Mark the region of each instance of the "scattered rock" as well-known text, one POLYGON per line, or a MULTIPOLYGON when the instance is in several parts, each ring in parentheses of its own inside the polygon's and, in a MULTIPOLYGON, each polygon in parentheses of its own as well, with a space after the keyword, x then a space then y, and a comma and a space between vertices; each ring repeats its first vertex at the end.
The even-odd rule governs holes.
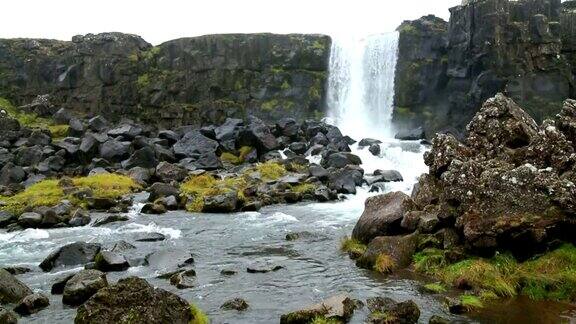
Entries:
POLYGON ((49 301, 48 297, 40 293, 35 293, 27 296, 22 299, 14 309, 15 312, 21 315, 25 316, 30 315, 36 313, 49 306, 49 301))
POLYGON ((72 275, 65 276, 58 279, 52 284, 51 290, 51 294, 55 295, 59 295, 63 294, 66 283, 76 274, 72 274, 72 275))
POLYGON ((234 298, 223 303, 220 308, 224 310, 232 310, 243 311, 247 309, 248 309, 249 305, 244 299, 240 298, 234 298))
POLYGON ((2 306, 0 306, 0 323, 9 324, 17 324, 18 322, 18 318, 16 314, 12 311, 2 306))
POLYGON ((39 266, 44 271, 50 271, 55 268, 65 266, 79 265, 94 261, 95 256, 101 250, 101 245, 96 243, 74 242, 76 243, 69 244, 59 248, 51 253, 39 266))
POLYGON ((130 267, 129 263, 124 256, 112 251, 100 251, 95 258, 95 269, 105 272, 118 271, 124 271, 130 267))
POLYGON ((80 305, 86 301, 98 291, 108 285, 106 274, 100 271, 92 269, 87 270, 82 270, 76 274, 66 282, 63 294, 62 302, 67 305, 76 306, 80 305))
POLYGON ((320 303, 316 304, 294 312, 282 315, 280 321, 281 324, 288 324, 311 323, 315 318, 319 317, 347 322, 351 318, 356 307, 356 303, 347 295, 339 295, 329 298, 320 303))
POLYGON ((165 240, 166 238, 164 234, 153 232, 155 233, 149 233, 141 235, 140 237, 136 239, 136 241, 141 242, 156 242, 165 240))
POLYGON ((3 269, 0 269, 0 304, 4 304, 17 303, 25 297, 33 293, 32 290, 7 271, 3 269))

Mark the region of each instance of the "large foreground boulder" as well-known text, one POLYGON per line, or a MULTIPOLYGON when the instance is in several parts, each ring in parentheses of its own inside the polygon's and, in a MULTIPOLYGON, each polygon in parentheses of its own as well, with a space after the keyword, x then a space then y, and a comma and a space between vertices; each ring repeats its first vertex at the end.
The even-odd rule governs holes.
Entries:
POLYGON ((401 192, 393 192, 368 198, 365 203, 365 209, 354 229, 352 236, 362 242, 367 243, 377 236, 395 235, 402 233, 401 222, 404 214, 414 207, 414 203, 409 196, 401 192))
POLYGON ((92 323, 147 323, 152 324, 161 323, 187 324, 192 322, 193 318, 188 302, 174 294, 159 288, 155 288, 143 279, 132 277, 119 280, 117 284, 100 290, 78 309, 75 320, 75 324, 92 323))
POLYGON ((32 294, 32 290, 7 271, 3 269, 0 269, 0 304, 16 303, 28 295, 32 294))
MULTIPOLYGON (((437 211, 436 215, 419 220, 418 229, 429 230, 437 226, 455 226, 463 235, 465 245, 474 253, 491 253, 497 249, 509 249, 518 257, 528 257, 547 248, 550 243, 570 237, 576 227, 572 218, 576 209, 576 141, 573 130, 576 123, 576 101, 568 100, 556 120, 545 120, 539 127, 532 118, 510 99, 499 93, 486 102, 467 127, 468 135, 465 141, 461 142, 451 135, 438 135, 433 141, 432 148, 425 156, 425 163, 429 166, 430 174, 420 178, 412 196, 421 212, 437 211)), ((404 223, 405 228, 415 228, 407 219, 404 223)))

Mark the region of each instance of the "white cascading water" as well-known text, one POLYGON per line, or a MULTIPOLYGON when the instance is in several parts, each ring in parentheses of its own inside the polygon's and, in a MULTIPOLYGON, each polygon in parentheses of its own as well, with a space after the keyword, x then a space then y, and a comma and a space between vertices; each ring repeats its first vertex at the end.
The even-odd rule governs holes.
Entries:
MULTIPOLYGON (((362 159, 365 172, 369 174, 378 169, 400 171, 405 181, 396 183, 389 183, 385 186, 387 191, 399 190, 409 193, 421 174, 428 171, 423 161, 424 146, 417 141, 398 141, 393 138, 396 131, 392 124, 395 70, 398 52, 398 32, 391 33, 368 35, 361 37, 334 37, 331 51, 328 90, 328 121, 339 127, 344 135, 348 135, 358 141, 364 138, 372 138, 382 141, 380 156, 373 156, 367 148, 359 149, 356 143, 351 147, 352 151, 362 159)), ((361 200, 366 192, 359 192, 361 200)))

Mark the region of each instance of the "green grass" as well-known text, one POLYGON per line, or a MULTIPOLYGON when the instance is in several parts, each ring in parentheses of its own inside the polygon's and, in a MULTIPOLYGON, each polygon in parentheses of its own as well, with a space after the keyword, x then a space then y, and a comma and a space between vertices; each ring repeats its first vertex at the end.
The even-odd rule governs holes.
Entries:
POLYGON ((259 172, 261 176, 264 181, 273 181, 277 180, 283 176, 286 175, 287 171, 284 166, 278 163, 274 162, 266 162, 264 163, 258 164, 255 168, 257 172, 259 172))
MULTIPOLYGON (((20 214, 27 210, 42 206, 46 206, 51 207, 56 205, 64 199, 68 199, 76 205, 82 205, 83 202, 66 195, 60 185, 58 180, 48 179, 39 182, 27 188, 23 191, 15 195, 8 197, 0 197, 0 199, 5 205, 0 209, 12 212, 15 214, 20 214)), ((115 199, 141 188, 130 178, 122 175, 114 174, 101 174, 92 176, 76 178, 72 179, 73 185, 78 188, 87 188, 91 189, 95 198, 110 198, 115 199)))
POLYGON ((373 266, 374 270, 380 273, 386 274, 392 272, 396 265, 395 261, 394 261, 390 255, 384 253, 380 253, 377 257, 373 266))
POLYGON ((423 286, 426 291, 432 293, 436 294, 440 294, 446 292, 446 287, 441 283, 430 283, 423 286))
POLYGON ((68 132, 69 126, 67 125, 56 125, 53 120, 46 118, 39 117, 35 114, 31 113, 27 113, 20 111, 15 107, 13 106, 11 102, 4 98, 0 98, 0 109, 3 109, 7 112, 9 116, 17 120, 20 124, 22 126, 34 129, 44 129, 49 130, 55 140, 56 139, 66 137, 68 132))
POLYGON ((471 311, 479 309, 484 307, 484 305, 480 298, 476 296, 468 294, 462 294, 459 299, 461 304, 467 311, 471 311))
POLYGON ((343 323, 343 322, 337 319, 329 318, 327 318, 323 316, 316 316, 318 317, 314 317, 310 323, 311 324, 339 324, 343 323))
POLYGON ((68 136, 69 129, 69 125, 51 125, 47 127, 51 134, 51 137, 55 140, 64 138, 68 136))
POLYGON ((313 194, 316 189, 316 185, 315 185, 311 183, 303 183, 291 187, 291 190, 294 192, 301 194, 313 194))
POLYGON ((576 247, 571 244, 566 244, 554 250, 521 263, 517 262, 510 254, 498 254, 489 259, 483 258, 470 258, 451 264, 446 261, 441 250, 433 249, 427 249, 414 255, 413 262, 415 270, 436 277, 449 286, 459 282, 465 282, 477 292, 482 300, 489 300, 498 297, 511 297, 521 294, 537 300, 552 300, 572 302, 576 301, 576 247))
POLYGON ((344 237, 341 241, 340 247, 341 251, 348 253, 352 258, 357 258, 364 254, 367 248, 367 246, 355 239, 347 237, 344 237))
POLYGON ((190 310, 193 317, 189 324, 208 324, 211 322, 210 321, 207 315, 199 308, 193 304, 190 304, 190 310))
POLYGON ((221 154, 220 158, 222 161, 231 163, 237 165, 241 164, 245 162, 248 155, 249 154, 255 149, 249 146, 244 146, 239 149, 239 154, 238 156, 228 152, 225 152, 221 154))
POLYGON ((186 209, 191 212, 202 212, 204 205, 204 198, 217 195, 236 190, 238 193, 238 199, 243 200, 242 190, 246 188, 247 183, 244 176, 232 177, 221 179, 216 179, 212 176, 208 174, 202 174, 204 175, 194 176, 189 178, 181 184, 180 188, 182 193, 192 198, 187 204, 186 209))

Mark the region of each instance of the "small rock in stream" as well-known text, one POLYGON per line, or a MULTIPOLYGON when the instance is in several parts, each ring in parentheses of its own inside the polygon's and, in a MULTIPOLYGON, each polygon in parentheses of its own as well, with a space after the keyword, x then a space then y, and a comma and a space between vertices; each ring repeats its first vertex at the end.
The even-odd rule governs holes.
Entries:
POLYGON ((224 310, 233 310, 242 311, 246 310, 249 306, 249 305, 244 299, 240 298, 236 298, 229 300, 222 304, 220 308, 224 310))
POLYGON ((49 301, 48 297, 43 294, 39 293, 34 293, 23 298, 14 309, 15 312, 19 314, 24 316, 29 315, 36 313, 45 308, 49 306, 49 301))
POLYGON ((165 235, 164 235, 160 233, 150 233, 146 234, 137 239, 136 240, 136 241, 141 242, 153 242, 162 241, 166 239, 165 235))
POLYGON ((247 267, 247 272, 250 273, 263 273, 274 272, 280 270, 284 268, 284 266, 276 265, 255 264, 247 267))

